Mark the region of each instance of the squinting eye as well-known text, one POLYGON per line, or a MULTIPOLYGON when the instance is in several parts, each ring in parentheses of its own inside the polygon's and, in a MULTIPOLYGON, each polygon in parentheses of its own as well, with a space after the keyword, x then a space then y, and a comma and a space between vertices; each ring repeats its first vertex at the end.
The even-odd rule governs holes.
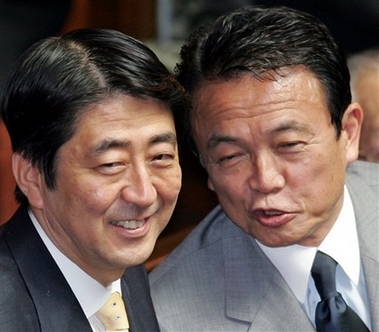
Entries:
POLYGON ((123 164, 120 162, 113 162, 111 163, 102 164, 100 167, 109 168, 120 166, 123 164))
POLYGON ((158 167, 163 167, 170 166, 175 158, 175 154, 158 154, 160 155, 156 155, 152 160, 153 164, 158 167))
POLYGON ((225 156, 218 159, 217 160, 217 164, 222 167, 229 167, 233 166, 238 163, 249 159, 249 154, 245 153, 240 153, 242 154, 234 154, 225 156))
POLYGON ((228 156, 224 156, 226 157, 219 158, 218 163, 220 164, 229 162, 233 160, 236 156, 234 155, 230 155, 228 156))
POLYGON ((298 144, 300 143, 296 142, 287 142, 289 143, 284 143, 279 146, 284 147, 292 147, 297 145, 298 144))
POLYGON ((105 163, 98 166, 97 168, 100 172, 101 173, 109 175, 112 175, 117 174, 123 171, 125 164, 121 162, 112 162, 108 163, 105 163))
POLYGON ((153 159, 158 160, 170 160, 174 159, 174 155, 168 154, 162 154, 158 155, 153 159))
POLYGON ((305 144, 303 142, 297 141, 293 141, 295 142, 288 142, 279 144, 278 147, 279 150, 283 150, 285 152, 296 152, 300 151, 304 148, 305 144))

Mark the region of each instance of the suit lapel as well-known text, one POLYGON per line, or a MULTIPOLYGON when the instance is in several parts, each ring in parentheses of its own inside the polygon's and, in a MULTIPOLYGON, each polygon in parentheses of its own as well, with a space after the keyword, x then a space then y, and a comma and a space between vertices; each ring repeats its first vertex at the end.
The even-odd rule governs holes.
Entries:
POLYGON ((20 272, 29 291, 37 312, 42 331, 91 331, 90 326, 77 300, 55 262, 44 245, 33 225, 28 215, 26 208, 20 208, 16 215, 6 226, 4 236, 13 255, 20 272))
POLYGON ((314 331, 314 328, 298 301, 289 288, 279 272, 275 269, 267 291, 262 301, 261 306, 255 318, 250 327, 250 331, 314 331))
POLYGON ((228 317, 251 323, 249 331, 314 331, 313 327, 297 300, 280 274, 264 254, 254 240, 236 227, 227 230, 231 236, 224 238, 225 276, 226 292, 226 313, 228 317))
POLYGON ((130 327, 130 331, 159 331, 158 324, 152 302, 150 295, 149 287, 146 270, 141 264, 140 266, 134 267, 127 270, 122 278, 121 283, 123 300, 124 300, 129 320, 130 327))
POLYGON ((372 193, 373 189, 371 188, 358 177, 354 175, 350 175, 347 180, 347 185, 353 203, 357 225, 361 256, 365 277, 367 291, 370 304, 370 311, 373 331, 379 331, 379 305, 378 301, 379 295, 379 253, 378 236, 379 232, 378 225, 379 216, 378 209, 378 192, 376 197, 372 193))

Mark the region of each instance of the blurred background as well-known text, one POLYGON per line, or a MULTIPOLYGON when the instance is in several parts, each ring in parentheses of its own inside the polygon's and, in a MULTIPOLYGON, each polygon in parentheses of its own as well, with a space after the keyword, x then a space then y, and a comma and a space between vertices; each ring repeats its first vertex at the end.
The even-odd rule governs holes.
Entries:
MULTIPOLYGON (((180 48, 188 34, 201 24, 214 21, 218 16, 236 8, 247 5, 284 5, 306 11, 318 17, 328 26, 343 48, 348 56, 379 46, 379 0, 299 0, 295 1, 255 0, 53 0, 0 0, 0 44, 2 48, 0 55, 0 94, 10 70, 16 60, 27 47, 42 38, 63 33, 74 29, 86 27, 99 27, 116 29, 143 41, 154 50, 165 65, 172 70, 177 62, 180 48)), ((148 263, 149 269, 153 266, 176 246, 201 219, 217 204, 215 196, 206 187, 206 174, 187 146, 183 143, 180 156, 183 173, 183 185, 179 200, 171 221, 159 239, 155 250, 148 263)), ((11 170, 11 147, 3 124, 0 120, 0 225, 8 220, 17 207, 13 197, 14 182, 11 170)), ((379 110, 379 90, 373 97, 379 110)))

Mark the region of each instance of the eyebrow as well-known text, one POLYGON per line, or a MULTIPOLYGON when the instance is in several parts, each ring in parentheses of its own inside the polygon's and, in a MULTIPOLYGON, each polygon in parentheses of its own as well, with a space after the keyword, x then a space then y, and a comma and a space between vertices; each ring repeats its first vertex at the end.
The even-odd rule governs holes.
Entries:
POLYGON ((129 147, 131 143, 130 141, 119 140, 107 138, 101 141, 101 142, 90 149, 87 154, 91 157, 95 157, 99 155, 104 152, 114 148, 125 148, 129 147))
MULTIPOLYGON (((278 134, 283 132, 287 132, 291 131, 296 132, 301 132, 310 133, 308 126, 302 124, 296 121, 295 122, 294 120, 283 123, 269 131, 269 134, 272 135, 278 134)), ((215 135, 211 136, 207 143, 207 148, 208 150, 212 150, 222 143, 234 143, 238 141, 239 140, 235 137, 226 135, 215 135)))
MULTIPOLYGON (((131 145, 131 141, 126 140, 108 139, 106 138, 97 145, 89 150, 88 155, 93 157, 99 155, 104 152, 112 149, 123 148, 127 148, 131 145)), ((171 132, 166 132, 168 133, 159 134, 152 137, 148 140, 148 145, 153 145, 159 143, 169 143, 176 147, 177 139, 175 134, 171 132)))
POLYGON ((215 149, 219 144, 224 143, 230 143, 235 142, 238 140, 235 138, 230 136, 224 135, 214 135, 208 140, 207 145, 207 149, 210 150, 215 149))
POLYGON ((160 134, 152 137, 149 141, 149 144, 162 143, 169 143, 173 145, 176 145, 177 143, 177 139, 176 135, 172 132, 168 132, 166 133, 160 134))

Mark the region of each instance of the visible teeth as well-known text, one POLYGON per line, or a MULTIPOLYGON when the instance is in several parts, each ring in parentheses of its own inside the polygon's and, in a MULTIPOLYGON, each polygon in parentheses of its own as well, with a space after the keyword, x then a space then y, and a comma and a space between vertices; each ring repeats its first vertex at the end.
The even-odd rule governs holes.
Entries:
POLYGON ((271 215, 269 216, 276 215, 280 215, 283 213, 279 211, 265 211, 264 213, 267 215, 271 215))
POLYGON ((141 227, 145 224, 145 220, 144 219, 142 220, 133 220, 123 221, 113 222, 112 224, 123 227, 127 229, 135 229, 141 227))

